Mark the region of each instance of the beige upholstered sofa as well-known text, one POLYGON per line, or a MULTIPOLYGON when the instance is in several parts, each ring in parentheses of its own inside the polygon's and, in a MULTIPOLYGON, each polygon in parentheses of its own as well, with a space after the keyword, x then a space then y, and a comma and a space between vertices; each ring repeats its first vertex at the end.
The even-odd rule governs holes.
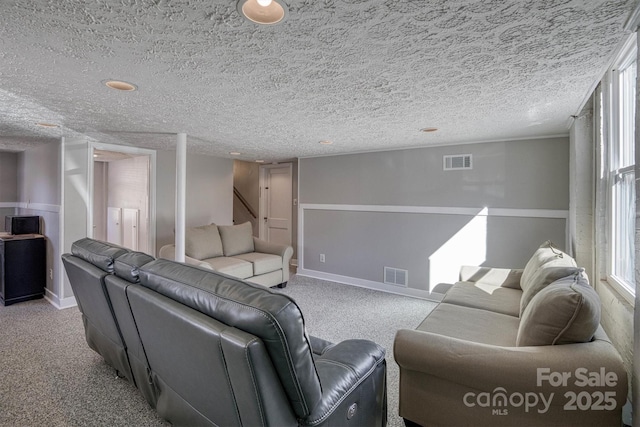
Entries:
MULTIPOLYGON (((275 244, 253 237, 251 224, 247 222, 239 225, 218 225, 214 224, 197 227, 187 228, 185 235, 185 262, 212 270, 254 283, 269 287, 277 286, 284 287, 289 279, 289 263, 293 254, 293 250, 291 246, 275 244)), ((159 258, 175 260, 175 245, 164 245, 159 252, 159 258)))
POLYGON ((538 249, 523 270, 474 267, 462 267, 459 281, 449 289, 441 302, 415 330, 399 330, 394 341, 394 358, 400 367, 399 414, 409 422, 424 426, 621 426, 621 409, 627 398, 627 376, 621 358, 600 326, 600 302, 597 294, 573 259, 547 242, 538 249))

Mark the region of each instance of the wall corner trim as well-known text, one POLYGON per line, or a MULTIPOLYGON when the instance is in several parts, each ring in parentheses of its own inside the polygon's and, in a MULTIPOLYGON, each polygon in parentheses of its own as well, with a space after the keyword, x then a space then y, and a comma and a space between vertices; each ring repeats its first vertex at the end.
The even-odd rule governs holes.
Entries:
POLYGON ((44 298, 53 306, 60 310, 77 306, 77 302, 74 296, 60 299, 59 297, 48 289, 46 289, 44 298))

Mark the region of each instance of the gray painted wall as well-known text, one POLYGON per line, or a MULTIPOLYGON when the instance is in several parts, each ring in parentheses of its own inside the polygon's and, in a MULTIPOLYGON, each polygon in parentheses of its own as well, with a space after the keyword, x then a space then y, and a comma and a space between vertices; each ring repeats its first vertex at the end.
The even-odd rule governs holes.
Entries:
POLYGON ((0 186, 0 202, 13 202, 17 201, 17 190, 18 186, 17 181, 17 173, 18 153, 12 153, 0 152, 0 182, 2 183, 0 186))
POLYGON ((538 218, 536 210, 567 211, 569 207, 569 138, 552 139, 488 143, 301 159, 299 188, 303 218, 303 262, 302 269, 380 283, 383 279, 383 268, 387 266, 408 270, 409 288, 429 292, 438 282, 456 280, 460 264, 522 267, 541 243, 549 238, 564 249, 566 238, 566 218, 538 218), (330 208, 332 204, 341 205, 358 205, 359 210, 366 210, 366 206, 381 205, 390 210, 406 207, 427 207, 444 208, 443 213, 361 212, 330 208), (473 154, 473 169, 464 171, 442 171, 444 154, 473 154), (524 210, 535 210, 530 217, 497 215, 479 216, 454 214, 457 208, 472 208, 479 214, 484 207, 517 210, 520 216, 524 210), (325 254, 326 261, 321 264, 319 254, 325 254), (318 209, 311 205, 325 205, 318 209))
MULTIPOLYGON (((232 223, 233 183, 233 160, 201 155, 187 154, 187 166, 186 223, 187 227, 214 223, 223 225, 232 223)), ((176 160, 175 151, 157 151, 156 243, 157 252, 164 245, 174 243, 175 213, 175 184, 176 160)))
POLYGON ((47 267, 46 284, 47 289, 53 293, 60 287, 58 271, 60 255, 60 202, 61 198, 60 173, 60 142, 54 142, 34 147, 17 155, 17 203, 26 204, 27 208, 17 208, 16 213, 20 215, 37 215, 41 217, 41 232, 46 238, 47 267))
MULTIPOLYGON (((18 200, 17 191, 17 171, 18 153, 12 153, 0 152, 0 203, 14 203, 18 200)), ((4 217, 7 215, 13 215, 16 210, 12 207, 0 207, 0 231, 5 231, 4 226, 4 217)))
POLYGON ((568 177, 569 152, 567 137, 539 140, 500 142, 382 152, 304 159, 300 159, 300 197, 302 203, 357 204, 425 206, 476 207, 548 209, 568 209, 569 200, 568 177), (473 154, 474 169, 467 171, 442 171, 442 156, 446 154, 473 154))

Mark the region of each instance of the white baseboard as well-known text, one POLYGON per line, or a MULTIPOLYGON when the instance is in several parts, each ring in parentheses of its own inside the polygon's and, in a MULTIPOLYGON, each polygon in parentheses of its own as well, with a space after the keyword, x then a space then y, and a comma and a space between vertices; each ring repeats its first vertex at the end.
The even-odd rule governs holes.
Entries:
POLYGON ((298 269, 296 274, 298 275, 350 285, 360 287, 381 291, 394 294, 412 297, 438 302, 442 300, 444 294, 417 289, 400 287, 379 282, 363 279, 306 269, 298 269))
POLYGON ((298 260, 296 259, 291 259, 290 264, 292 266, 297 267, 298 265, 298 260))
POLYGON ((48 289, 45 289, 45 294, 44 298, 51 304, 59 310, 73 307, 77 306, 77 302, 75 297, 69 297, 61 299, 56 295, 48 289))

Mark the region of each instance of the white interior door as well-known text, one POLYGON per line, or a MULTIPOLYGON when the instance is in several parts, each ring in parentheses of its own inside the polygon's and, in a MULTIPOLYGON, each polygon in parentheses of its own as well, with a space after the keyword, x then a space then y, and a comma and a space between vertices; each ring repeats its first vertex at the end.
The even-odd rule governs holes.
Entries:
POLYGON ((292 232, 292 171, 291 164, 283 165, 270 165, 261 167, 262 188, 261 195, 261 220, 260 234, 261 238, 271 242, 290 245, 292 232))
POLYGON ((114 244, 121 245, 122 243, 122 209, 117 207, 107 207, 107 241, 114 244))
POLYGON ((139 242, 139 209, 123 208, 123 246, 132 250, 137 251, 139 242))

